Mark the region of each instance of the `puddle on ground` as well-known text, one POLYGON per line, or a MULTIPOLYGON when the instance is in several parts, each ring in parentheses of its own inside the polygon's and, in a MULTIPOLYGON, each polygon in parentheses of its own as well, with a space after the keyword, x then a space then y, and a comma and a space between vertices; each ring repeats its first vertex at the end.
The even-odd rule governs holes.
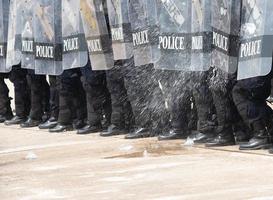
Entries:
POLYGON ((127 151, 126 154, 123 150, 121 154, 107 157, 105 157, 105 159, 124 158, 139 158, 144 157, 142 158, 149 157, 158 157, 165 156, 178 155, 193 154, 195 150, 191 148, 191 149, 188 148, 179 143, 149 143, 143 144, 136 144, 132 145, 131 151, 127 151))

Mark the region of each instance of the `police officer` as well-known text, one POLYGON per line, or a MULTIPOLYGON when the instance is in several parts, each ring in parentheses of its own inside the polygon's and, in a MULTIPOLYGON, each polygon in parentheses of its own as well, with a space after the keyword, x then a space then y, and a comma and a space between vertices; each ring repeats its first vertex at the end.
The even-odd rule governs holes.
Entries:
POLYGON ((49 117, 45 122, 40 124, 39 127, 41 129, 49 129, 55 127, 57 124, 59 112, 59 94, 60 82, 60 78, 57 76, 49 76, 50 90, 50 104, 49 117))
POLYGON ((14 84, 15 104, 15 115, 12 119, 8 120, 5 121, 5 125, 15 125, 20 124, 26 120, 28 115, 29 115, 30 109, 30 89, 27 82, 27 70, 21 68, 20 64, 16 66, 13 66, 12 70, 10 73, 9 77, 10 81, 14 84))
POLYGON ((232 101, 231 92, 233 85, 232 78, 225 72, 217 68, 213 68, 212 74, 211 74, 209 86, 212 96, 214 105, 216 110, 217 120, 217 127, 215 131, 215 137, 212 137, 206 144, 207 147, 222 146, 235 145, 235 140, 233 132, 232 121, 232 107, 233 102, 232 101))
POLYGON ((134 65, 132 61, 129 67, 126 80, 126 84, 128 89, 128 93, 132 108, 135 118, 135 129, 131 132, 124 138, 129 139, 135 139, 139 138, 152 137, 160 134, 159 131, 162 124, 163 123, 161 117, 164 117, 160 114, 164 109, 164 99, 159 87, 157 79, 157 74, 152 64, 136 67, 133 68, 134 65))
POLYGON ((85 124, 85 120, 87 115, 86 110, 86 99, 85 95, 80 78, 81 77, 81 73, 80 69, 70 69, 64 71, 60 77, 59 103, 59 109, 58 122, 55 127, 49 129, 49 132, 58 132, 71 131, 75 128, 78 129, 82 128, 85 124), (74 122, 74 127, 72 126, 74 122))
POLYGON ((77 131, 77 134, 87 134, 99 132, 104 128, 108 128, 111 122, 111 99, 110 94, 107 88, 106 76, 105 71, 92 71, 90 62, 89 61, 85 67, 81 68, 82 75, 81 79, 84 89, 86 93, 87 111, 87 124, 82 128, 77 131), (102 123, 105 115, 105 124, 102 123))
POLYGON ((6 120, 10 120, 13 116, 13 115, 10 103, 11 98, 9 96, 9 90, 4 80, 4 79, 8 77, 8 74, 2 73, 0 73, 0 123, 2 123, 6 121, 6 120))
POLYGON ((126 134, 131 128, 133 124, 134 120, 133 114, 130 102, 128 98, 127 91, 125 85, 125 81, 126 71, 128 68, 128 63, 133 62, 129 59, 127 60, 121 60, 115 61, 115 65, 113 69, 106 71, 106 76, 107 84, 111 97, 112 110, 111 117, 111 124, 108 128, 106 132, 103 132, 99 135, 106 137, 115 135, 126 134))
MULTIPOLYGON (((27 121, 24 122, 19 125, 23 128, 27 128, 39 126, 39 124, 43 122, 43 118, 45 114, 49 111, 49 101, 50 91, 49 86, 47 82, 46 77, 45 75, 38 75, 34 74, 34 70, 28 70, 28 78, 29 86, 31 90, 31 109, 27 121)), ((47 118, 47 116, 44 117, 47 118)))
POLYGON ((258 77, 241 80, 239 80, 233 89, 232 93, 233 99, 240 115, 243 119, 244 123, 248 125, 253 135, 249 142, 245 144, 240 144, 240 150, 250 150, 265 149, 271 147, 271 140, 270 140, 272 132, 272 122, 271 118, 272 112, 271 108, 267 105, 266 100, 270 94, 271 90, 271 83, 272 73, 263 77, 258 77))

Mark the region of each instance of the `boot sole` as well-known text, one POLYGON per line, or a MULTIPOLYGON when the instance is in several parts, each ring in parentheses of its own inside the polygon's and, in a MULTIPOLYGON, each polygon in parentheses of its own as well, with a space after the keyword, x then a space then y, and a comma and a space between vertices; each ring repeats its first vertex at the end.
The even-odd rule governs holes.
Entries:
POLYGON ((245 148, 239 147, 239 150, 262 150, 269 149, 273 146, 270 144, 266 144, 268 145, 260 145, 256 147, 250 148, 245 148))

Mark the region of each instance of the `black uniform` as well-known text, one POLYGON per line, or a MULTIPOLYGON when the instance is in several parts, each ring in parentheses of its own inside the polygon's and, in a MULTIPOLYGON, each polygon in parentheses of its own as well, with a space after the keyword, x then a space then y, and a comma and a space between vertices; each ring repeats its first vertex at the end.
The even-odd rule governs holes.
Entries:
POLYGON ((81 68, 82 75, 81 79, 84 89, 86 93, 87 111, 87 125, 78 131, 78 134, 84 134, 97 132, 102 130, 103 125, 107 128, 110 124, 111 116, 111 99, 110 94, 107 88, 106 77, 105 71, 94 71, 93 72, 89 62, 84 68, 81 68), (101 123, 105 120, 105 124, 101 123))
POLYGON ((129 64, 130 64, 131 60, 128 60, 116 61, 113 69, 106 71, 107 86, 111 96, 112 113, 111 114, 111 124, 108 128, 107 132, 101 134, 101 136, 109 136, 113 135, 124 134, 129 131, 132 127, 134 123, 134 119, 131 104, 128 98, 127 89, 125 85, 125 77, 127 73, 127 69, 129 64))
POLYGON ((271 120, 272 110, 267 104, 266 100, 270 94, 271 90, 271 74, 264 77, 259 77, 242 80, 238 81, 234 88, 232 92, 234 101, 239 112, 245 124, 248 125, 253 134, 253 138, 251 139, 249 143, 240 146, 240 149, 244 150, 245 149, 254 149, 267 148, 271 145, 269 140, 272 129, 272 124, 271 120))
POLYGON ((155 70, 152 64, 138 67, 134 67, 133 61, 131 61, 127 68, 127 73, 125 77, 125 81, 129 99, 131 103, 134 116, 135 116, 135 131, 126 136, 127 139, 133 139, 143 137, 147 137, 159 135, 164 122, 162 113, 164 113, 164 98, 161 91, 159 87, 158 79, 159 74, 155 70))
POLYGON ((73 130, 73 121, 76 128, 80 128, 84 125, 84 121, 87 115, 86 108, 86 98, 84 90, 80 79, 81 75, 80 69, 70 69, 64 71, 60 78, 59 101, 59 109, 58 122, 57 126, 49 130, 51 132, 61 132, 69 130, 73 130))
POLYGON ((13 114, 11 108, 11 101, 10 103, 11 98, 9 96, 9 90, 4 80, 6 78, 8 78, 8 74, 0 73, 0 123, 2 123, 6 120, 8 120, 12 118, 13 114))
POLYGON ((16 65, 18 66, 13 66, 9 76, 10 81, 14 84, 15 105, 15 109, 16 115, 13 119, 9 120, 8 120, 4 123, 7 125, 19 124, 26 120, 27 116, 29 115, 30 109, 30 89, 27 82, 27 71, 26 69, 22 69, 20 65, 16 65))
POLYGON ((234 105, 232 99, 231 93, 233 86, 234 82, 232 77, 228 74, 216 68, 213 68, 211 75, 209 78, 209 88, 212 95, 214 105, 216 110, 217 120, 217 127, 215 131, 216 136, 209 141, 205 146, 218 146, 233 145, 235 144, 235 140, 233 132, 233 119, 235 116, 233 115, 234 111, 233 112, 234 105))
POLYGON ((60 82, 60 78, 57 76, 49 76, 50 92, 49 108, 48 119, 43 123, 39 125, 39 128, 42 129, 49 129, 55 127, 57 124, 59 112, 59 96, 60 82))

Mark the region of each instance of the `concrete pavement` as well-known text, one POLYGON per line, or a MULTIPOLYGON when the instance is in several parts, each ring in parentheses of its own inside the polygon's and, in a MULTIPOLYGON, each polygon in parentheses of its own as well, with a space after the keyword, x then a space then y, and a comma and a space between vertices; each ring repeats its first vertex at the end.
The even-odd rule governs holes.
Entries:
POLYGON ((104 200, 108 199, 121 200, 142 199, 155 200, 213 199, 217 200, 221 199, 236 199, 269 200, 273 199, 273 158, 266 151, 244 152, 239 152, 237 147, 207 149, 201 146, 191 147, 185 147, 182 141, 159 142, 154 138, 129 141, 120 136, 109 138, 101 138, 96 134, 85 136, 79 136, 74 133, 56 134, 51 134, 45 131, 41 131, 35 128, 31 129, 21 129, 17 127, 6 127, 0 124, 0 200, 52 200, 56 199, 75 200, 104 200))

